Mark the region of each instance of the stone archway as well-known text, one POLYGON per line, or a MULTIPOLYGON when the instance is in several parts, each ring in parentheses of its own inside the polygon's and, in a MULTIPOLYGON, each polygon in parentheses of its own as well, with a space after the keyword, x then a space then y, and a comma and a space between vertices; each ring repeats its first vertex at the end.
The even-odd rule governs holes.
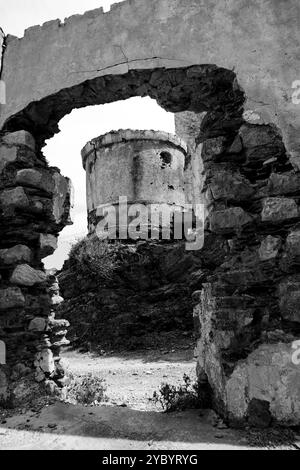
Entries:
POLYGON ((39 101, 30 103, 23 110, 12 115, 5 121, 2 128, 2 132, 12 132, 20 129, 29 131, 34 136, 39 147, 43 145, 45 139, 50 139, 58 130, 58 123, 63 117, 74 109, 90 105, 98 105, 126 99, 137 96, 148 96, 154 99, 167 111, 178 113, 184 111, 190 111, 195 113, 212 112, 206 119, 205 127, 202 131, 203 135, 202 139, 213 135, 225 134, 230 130, 237 128, 242 121, 241 117, 244 94, 237 84, 235 72, 212 65, 197 65, 185 68, 160 68, 141 70, 133 70, 121 75, 110 74, 82 82, 75 86, 63 89, 39 101), (222 126, 217 125, 222 119, 222 126), (214 125, 210 125, 210 121, 214 121, 214 125))
MULTIPOLYGON (((299 241, 299 173, 294 172, 279 132, 273 125, 256 125, 245 123, 242 116, 245 97, 233 71, 213 65, 193 65, 186 67, 164 68, 155 66, 159 57, 151 57, 147 67, 129 70, 129 58, 114 67, 122 67, 121 73, 108 74, 103 66, 89 72, 71 70, 82 78, 73 81, 59 77, 51 93, 30 89, 27 96, 20 97, 20 106, 14 101, 1 116, 1 152, 2 172, 0 201, 4 225, 1 234, 1 255, 3 262, 1 285, 2 327, 8 347, 7 377, 10 373, 9 367, 22 357, 23 368, 37 366, 37 380, 47 377, 60 380, 64 373, 59 364, 59 349, 64 344, 67 325, 63 320, 55 320, 41 265, 41 258, 55 249, 55 236, 68 221, 69 190, 68 183, 57 170, 48 167, 41 153, 44 140, 57 132, 57 121, 76 107, 105 103, 134 96, 150 96, 168 111, 206 113, 194 137, 195 147, 200 144, 204 170, 202 196, 207 205, 206 240, 202 253, 203 263, 203 290, 195 295, 195 318, 199 326, 199 376, 201 380, 208 380, 213 389, 215 406, 225 418, 237 423, 261 420, 264 425, 274 419, 284 424, 299 424, 299 367, 292 362, 293 343, 299 336, 299 317, 296 305, 299 297, 298 259, 299 241)), ((10 38, 7 43, 13 54, 28 54, 27 45, 41 32, 35 28, 18 44, 16 39, 10 38)), ((57 31, 60 24, 53 22, 42 27, 42 33, 57 31)), ((169 3, 162 0, 160 14, 170 13, 169 3)), ((84 14, 83 22, 92 21, 99 13, 84 14)), ((5 68, 5 51, 3 78, 10 77, 9 65, 5 68)), ((36 84, 45 81, 40 75, 36 84)), ((12 88, 19 82, 17 77, 12 88)))

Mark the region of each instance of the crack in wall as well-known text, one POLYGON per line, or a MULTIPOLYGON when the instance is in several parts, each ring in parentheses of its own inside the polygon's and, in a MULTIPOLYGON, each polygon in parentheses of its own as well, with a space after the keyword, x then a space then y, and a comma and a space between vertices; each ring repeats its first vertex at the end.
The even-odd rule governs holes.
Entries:
MULTIPOLYGON (((101 72, 122 65, 124 65, 141 61, 158 60, 165 60, 178 62, 183 62, 187 63, 189 62, 184 59, 178 58, 172 58, 155 56, 151 57, 144 58, 128 59, 124 52, 123 53, 123 49, 121 49, 123 54, 126 59, 125 61, 119 62, 115 64, 107 66, 103 68, 99 69, 95 69, 80 71, 75 71, 69 72, 69 76, 71 74, 90 73, 97 72, 101 72)), ((128 71, 131 71, 130 67, 128 67, 128 71)), ((117 47, 122 47, 120 46, 114 46, 117 47)))
MULTIPOLYGON (((226 126, 230 126, 233 119, 240 123, 242 118, 243 105, 245 98, 244 92, 235 85, 236 76, 232 71, 212 65, 194 65, 194 66, 170 68, 158 67, 147 69, 132 70, 122 74, 109 74, 84 81, 70 88, 62 89, 54 95, 50 95, 39 101, 30 103, 26 108, 9 118, 5 123, 2 129, 2 133, 20 130, 26 130, 35 136, 38 146, 43 146, 46 139, 50 138, 59 131, 58 122, 72 110, 91 105, 98 105, 117 101, 139 96, 148 96, 156 101, 166 111, 176 113, 184 111, 191 111, 197 113, 213 110, 212 122, 226 116, 226 126)), ((121 63, 127 64, 126 60, 121 63)))

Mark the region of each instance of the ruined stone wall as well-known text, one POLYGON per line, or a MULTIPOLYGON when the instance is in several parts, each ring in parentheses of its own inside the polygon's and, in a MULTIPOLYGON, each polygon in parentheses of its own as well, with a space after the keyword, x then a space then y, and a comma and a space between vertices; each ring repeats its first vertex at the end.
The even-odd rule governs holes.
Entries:
POLYGON ((56 300, 51 298, 48 282, 41 259, 53 253, 57 246, 57 237, 60 230, 69 223, 70 191, 70 181, 60 174, 58 169, 49 167, 43 156, 36 147, 33 137, 27 132, 21 131, 3 136, 0 141, 0 215, 1 219, 0 238, 0 335, 6 346, 6 364, 0 368, 0 401, 17 398, 18 393, 14 394, 14 380, 18 380, 16 389, 20 388, 20 379, 31 375, 35 370, 35 380, 40 381, 47 379, 60 379, 59 350, 66 342, 64 337, 68 323, 62 320, 55 320, 54 312, 56 300))
POLYGON ((206 140, 203 145, 202 154, 205 176, 203 192, 208 212, 202 267, 208 275, 202 289, 193 296, 200 301, 193 314, 199 322, 197 355, 198 359, 198 374, 203 379, 207 378, 214 391, 215 407, 232 423, 237 424, 245 421, 255 425, 266 426, 273 422, 289 425, 300 425, 300 367, 293 359, 293 345, 300 337, 299 297, 300 293, 299 265, 300 233, 300 174, 298 168, 293 168, 288 159, 281 135, 275 126, 262 126, 245 123, 240 129, 234 140, 223 137, 206 140), (211 246, 215 246, 214 258, 211 246))
MULTIPOLYGON (((8 364, 23 356, 21 371, 35 361, 39 378, 62 376, 56 349, 61 342, 51 335, 52 316, 40 262, 43 251, 66 222, 65 209, 68 204, 64 180, 55 169, 48 169, 39 151, 45 140, 58 131, 58 121, 75 108, 139 96, 150 96, 169 112, 205 113, 195 140, 195 150, 202 155, 203 174, 197 175, 207 210, 205 246, 201 252, 201 272, 197 271, 197 281, 204 285, 193 297, 199 332, 198 353, 198 373, 202 381, 208 380, 214 392, 214 406, 232 423, 251 422, 266 425, 275 420, 283 424, 299 425, 299 397, 300 367, 292 361, 294 340, 299 339, 299 259, 299 105, 292 100, 293 82, 298 76, 297 52, 299 48, 299 0, 256 0, 249 9, 249 2, 234 0, 222 3, 217 0, 132 0, 116 5, 109 14, 98 10, 70 18, 63 25, 58 21, 28 29, 23 39, 7 37, 1 78, 6 83, 7 105, 0 107, 1 154, 4 176, 0 197, 3 225, 1 236, 2 261, 1 268, 1 327, 9 346, 8 364), (15 134, 19 130, 28 130, 38 144, 34 150, 32 137, 27 133, 15 134), (246 123, 243 119, 250 119, 261 126, 246 123)), ((10 371, 1 369, 1 395, 10 371)), ((57 335, 62 338, 65 330, 59 322, 57 335)))

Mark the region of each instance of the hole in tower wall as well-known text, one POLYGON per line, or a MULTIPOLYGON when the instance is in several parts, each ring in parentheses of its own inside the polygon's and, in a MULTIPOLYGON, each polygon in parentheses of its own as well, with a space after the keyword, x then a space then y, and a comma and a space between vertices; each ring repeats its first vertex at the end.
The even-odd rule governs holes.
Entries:
POLYGON ((166 168, 167 166, 171 166, 172 160, 172 155, 168 152, 165 151, 160 153, 161 164, 161 168, 166 168))

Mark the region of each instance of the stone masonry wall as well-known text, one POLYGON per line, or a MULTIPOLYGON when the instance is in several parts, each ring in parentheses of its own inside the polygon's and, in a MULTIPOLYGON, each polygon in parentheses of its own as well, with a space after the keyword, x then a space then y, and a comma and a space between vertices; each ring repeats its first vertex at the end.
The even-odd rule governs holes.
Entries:
POLYGON ((300 340, 300 279, 299 274, 300 250, 300 169, 290 164, 280 133, 275 126, 244 123, 233 137, 229 134, 204 141, 202 152, 205 182, 203 189, 203 197, 206 202, 208 214, 206 225, 207 234, 203 254, 203 267, 207 275, 203 288, 193 295, 198 304, 193 312, 198 323, 198 374, 201 380, 208 380, 214 392, 214 405, 231 423, 238 424, 247 422, 255 425, 266 426, 273 422, 289 425, 300 425, 300 367, 292 361, 294 340, 300 340), (212 265, 212 256, 205 256, 212 243, 217 247, 212 265))
POLYGON ((48 280, 43 268, 42 259, 53 253, 57 245, 57 235, 64 226, 70 223, 69 215, 70 201, 70 181, 61 175, 58 169, 49 167, 41 153, 37 151, 33 137, 24 130, 2 136, 0 140, 0 215, 1 219, 0 236, 0 339, 6 343, 6 365, 0 366, 0 402, 18 398, 18 394, 14 389, 14 380, 18 380, 17 390, 19 390, 21 377, 28 377, 35 369, 35 380, 40 381, 47 379, 61 379, 61 372, 59 362, 59 350, 66 342, 64 337, 68 323, 63 320, 55 320, 54 309, 55 303, 50 294, 48 280))

